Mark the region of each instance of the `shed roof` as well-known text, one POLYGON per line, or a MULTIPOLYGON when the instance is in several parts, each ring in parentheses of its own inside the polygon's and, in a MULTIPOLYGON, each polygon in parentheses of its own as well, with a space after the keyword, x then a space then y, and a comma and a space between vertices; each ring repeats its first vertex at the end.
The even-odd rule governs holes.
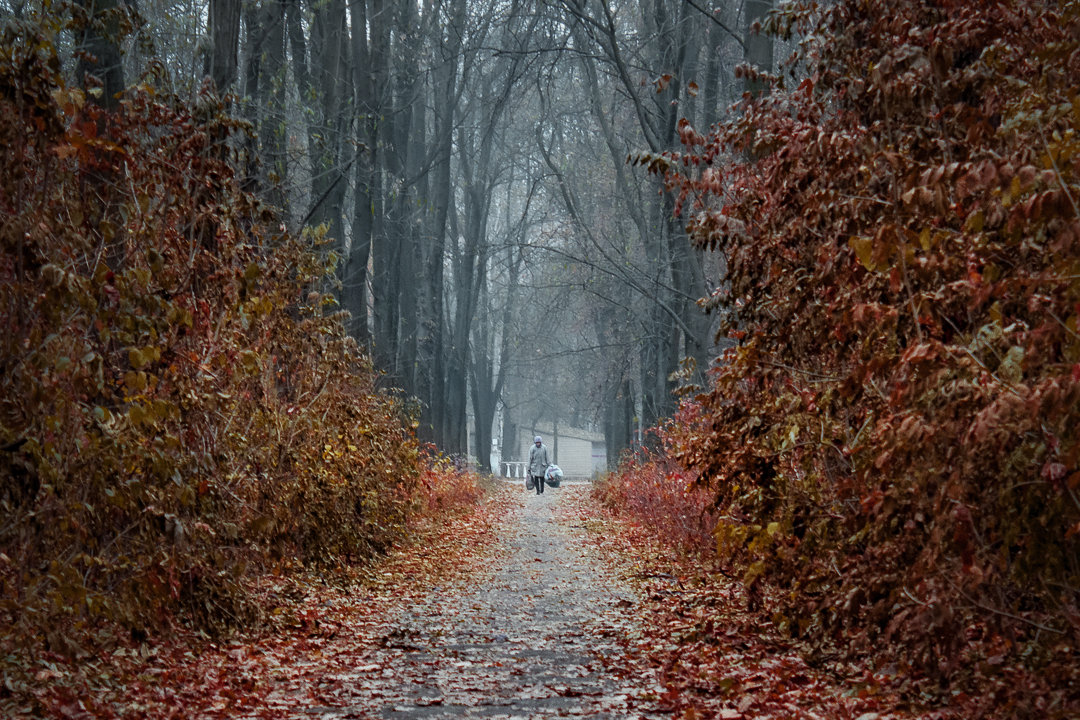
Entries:
MULTIPOLYGON (((576 428, 568 425, 559 424, 557 436, 575 438, 592 442, 604 442, 604 437, 602 433, 580 428, 576 428)), ((541 422, 534 425, 519 425, 519 434, 524 433, 528 433, 528 437, 539 434, 546 440, 555 434, 553 424, 541 422)))

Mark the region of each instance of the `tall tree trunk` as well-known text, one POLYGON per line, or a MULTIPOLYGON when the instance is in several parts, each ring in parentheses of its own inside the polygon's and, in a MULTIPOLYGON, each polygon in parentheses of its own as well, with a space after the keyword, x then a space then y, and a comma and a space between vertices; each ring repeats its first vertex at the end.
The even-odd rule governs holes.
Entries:
POLYGON ((479 469, 490 472, 491 426, 497 399, 493 391, 493 374, 494 336, 489 319, 490 305, 491 301, 488 281, 485 273, 480 278, 478 321, 471 346, 470 381, 474 424, 474 451, 479 469))
POLYGON ((476 146, 463 128, 459 132, 458 148, 462 156, 463 180, 465 201, 464 214, 463 242, 456 254, 454 265, 454 288, 455 302, 453 323, 451 330, 447 369, 447 399, 446 408, 448 433, 445 438, 447 452, 460 454, 466 452, 467 423, 466 419, 467 379, 470 358, 469 351, 471 329, 476 309, 476 298, 485 264, 481 260, 481 247, 484 242, 489 197, 486 186, 481 186, 480 177, 487 172, 486 160, 491 155, 481 150, 479 159, 474 157, 476 146))
POLYGON ((422 438, 445 447, 445 375, 444 308, 443 299, 445 246, 451 195, 451 168, 454 124, 457 114, 459 57, 464 33, 466 0, 453 0, 449 21, 443 35, 439 61, 434 70, 433 145, 433 177, 430 196, 433 210, 423 257, 423 291, 421 295, 418 359, 417 393, 424 405, 425 411, 420 430, 422 438))
POLYGON ((379 103, 380 112, 377 121, 377 149, 384 172, 380 174, 379 184, 386 178, 385 184, 377 188, 382 206, 381 211, 376 215, 372 235, 372 265, 373 353, 377 367, 390 373, 390 382, 397 382, 398 378, 394 375, 398 358, 398 333, 400 298, 400 252, 398 218, 396 214, 401 208, 393 201, 397 192, 396 179, 401 177, 400 159, 394 146, 394 126, 401 121, 388 99, 390 92, 391 40, 393 25, 392 11, 387 0, 372 0, 370 7, 371 62, 373 81, 373 93, 379 103))
POLYGON ((265 101, 263 119, 259 127, 263 181, 266 188, 266 197, 271 204, 288 212, 287 199, 284 189, 287 185, 288 179, 287 151, 286 146, 287 130, 285 112, 286 83, 285 75, 285 3, 281 0, 266 0, 264 19, 266 27, 260 89, 265 101))
MULTIPOLYGON (((523 216, 521 224, 521 232, 516 245, 508 245, 506 249, 506 263, 508 278, 507 292, 504 300, 498 332, 492 329, 493 319, 490 312, 492 302, 487 291, 487 283, 485 278, 481 296, 486 309, 479 336, 475 344, 481 350, 473 354, 472 365, 473 402, 477 458, 481 468, 493 473, 497 468, 490 467, 490 454, 494 420, 498 402, 501 397, 510 361, 511 339, 515 334, 512 325, 518 288, 519 275, 523 257, 522 246, 526 224, 523 216), (498 346, 497 360, 495 350, 498 346)), ((531 191, 526 204, 526 216, 532 197, 531 191)))
POLYGON ((230 91, 237 78, 239 36, 242 4, 241 0, 210 0, 208 14, 208 32, 211 42, 211 51, 206 60, 204 71, 210 78, 218 94, 224 94, 230 91))
POLYGON ((245 12, 246 37, 245 46, 245 69, 243 94, 247 100, 244 113, 256 130, 255 137, 245 139, 246 157, 246 180, 250 189, 256 189, 270 204, 285 210, 285 197, 282 189, 286 179, 283 86, 285 8, 281 0, 264 0, 261 4, 249 6, 245 12))
POLYGON ((631 382, 627 379, 623 379, 611 385, 604 403, 604 432, 606 452, 609 467, 614 467, 621 452, 633 444, 634 425, 633 420, 635 403, 631 382))
POLYGON ((352 74, 356 112, 356 142, 353 161, 355 187, 351 243, 342 278, 342 305, 351 315, 348 331, 363 345, 369 344, 367 276, 378 196, 374 191, 377 171, 377 141, 376 134, 378 106, 372 75, 372 60, 367 38, 369 30, 366 1, 360 0, 349 4, 352 33, 352 74))
POLYGON ((343 116, 343 88, 347 56, 345 10, 345 0, 325 0, 314 5, 311 26, 311 60, 310 75, 318 95, 320 113, 315 114, 317 123, 313 146, 311 195, 312 207, 309 213, 313 224, 327 224, 329 237, 334 240, 339 251, 344 247, 343 221, 341 212, 346 185, 341 164, 343 116))
MULTIPOLYGON (((763 21, 773 6, 772 0, 745 0, 744 15, 744 45, 745 53, 744 58, 747 63, 764 72, 771 72, 773 67, 773 42, 772 37, 755 30, 755 25, 763 21)), ((744 80, 744 90, 756 96, 768 91, 768 84, 757 79, 752 76, 747 76, 744 80)))
POLYGON ((705 50, 706 57, 705 62, 704 85, 701 91, 701 131, 708 130, 719 120, 720 94, 720 47, 721 39, 728 36, 726 28, 713 22, 709 27, 705 50))
MULTIPOLYGON (((401 300, 399 355, 399 375, 402 387, 409 395, 416 396, 419 370, 418 358, 419 302, 417 291, 422 285, 417 282, 422 263, 424 238, 422 217, 418 207, 426 206, 426 198, 422 191, 426 150, 426 100, 418 66, 424 53, 425 28, 421 26, 414 0, 398 0, 398 35, 400 39, 397 50, 396 113, 402 121, 396 126, 395 152, 400 153, 399 195, 396 199, 399 239, 402 250, 400 270, 401 300)), ((425 18, 425 24, 430 23, 430 16, 425 18)))
MULTIPOLYGON (((308 45, 303 26, 302 10, 300 0, 283 0, 286 4, 286 29, 292 62, 292 70, 297 94, 305 103, 310 101, 314 93, 308 63, 308 45)), ((314 123, 307 121, 305 130, 308 157, 314 159, 317 155, 314 123)), ((312 200, 308 202, 310 215, 310 207, 312 200)))
POLYGON ((121 20, 125 7, 123 0, 78 0, 78 5, 84 9, 86 15, 79 31, 78 49, 82 51, 78 56, 77 67, 78 81, 97 105, 109 110, 115 109, 120 101, 118 95, 124 90, 124 76, 120 46, 121 36, 121 20))

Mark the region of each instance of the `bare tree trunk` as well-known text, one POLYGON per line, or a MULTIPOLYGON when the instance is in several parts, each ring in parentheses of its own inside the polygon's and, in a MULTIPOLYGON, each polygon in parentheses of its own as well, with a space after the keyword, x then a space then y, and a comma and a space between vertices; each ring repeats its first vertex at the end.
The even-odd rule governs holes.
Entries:
POLYGON ((481 258, 482 246, 486 240, 486 223, 490 197, 480 178, 488 172, 487 161, 490 157, 490 151, 480 150, 479 157, 475 157, 476 145, 463 129, 459 129, 458 147, 461 154, 465 202, 464 211, 463 245, 458 249, 454 266, 454 288, 455 302, 453 323, 451 330, 447 369, 447 400, 446 407, 448 432, 445 439, 447 452, 463 454, 466 450, 467 424, 466 420, 467 376, 470 363, 469 349, 471 332, 480 284, 480 276, 486 265, 481 258))
POLYGON ((714 23, 709 25, 705 51, 705 61, 704 84, 701 93, 701 130, 706 130, 714 125, 719 119, 720 93, 720 40, 727 36, 726 28, 714 23))
MULTIPOLYGON (((392 373, 396 369, 398 358, 398 333, 400 298, 400 253, 398 219, 395 213, 400 209, 388 195, 398 188, 379 185, 378 189, 382 211, 376 215, 372 236, 372 266, 373 352, 377 367, 392 373)), ((394 147, 394 125, 402 121, 387 100, 390 88, 392 11, 387 0, 372 0, 370 7, 371 60, 373 79, 373 94, 380 104, 376 139, 381 165, 390 184, 400 177, 399 160, 394 147)), ((391 375, 390 382, 396 382, 397 378, 391 375)))
POLYGON ((474 451, 479 469, 490 471, 491 428, 497 399, 493 391, 493 375, 494 335, 489 317, 491 299, 486 276, 481 275, 480 280, 478 321, 476 330, 473 335, 470 370, 470 387, 474 417, 474 451))
POLYGON ((401 314, 398 371, 402 387, 408 394, 415 396, 417 392, 419 369, 418 357, 419 311, 418 291, 423 287, 418 278, 423 266, 424 240, 422 213, 417 207, 426 205, 423 163, 426 155, 426 113, 427 101, 418 67, 424 54, 426 27, 431 21, 430 14, 424 18, 425 28, 417 15, 415 0, 398 0, 398 35, 400 39, 397 51, 396 113, 402 120, 396 127, 395 152, 401 153, 397 217, 399 222, 399 242, 403 250, 401 256, 401 314))
POLYGON ((237 78, 239 36, 242 4, 240 0, 210 0, 208 15, 208 31, 212 46, 211 53, 206 59, 204 71, 211 79, 215 88, 220 95, 230 91, 237 78))
POLYGON ((343 94, 347 54, 345 8, 344 0, 325 0, 314 5, 311 26, 311 58, 310 75, 318 95, 320 113, 316 114, 316 130, 312 147, 312 206, 309 212, 313 224, 325 223, 328 227, 328 234, 336 243, 340 251, 344 245, 343 221, 341 213, 346 186, 342 164, 343 94))
MULTIPOLYGON (((501 398, 509 364, 512 337, 516 334, 512 325, 517 296, 520 270, 523 259, 523 244, 527 217, 522 217, 520 228, 520 233, 517 244, 508 244, 506 251, 506 264, 508 276, 507 292, 503 302, 499 329, 496 337, 491 309, 492 301, 488 294, 486 278, 482 289, 481 298, 485 309, 472 358, 472 381, 475 430, 474 434, 477 439, 477 458, 481 468, 493 472, 498 468, 490 468, 490 453, 494 419, 498 403, 501 398), (498 348, 497 368, 495 365, 496 344, 498 348)), ((530 190, 525 212, 527 216, 533 194, 530 190)))
POLYGON ((262 4, 249 6, 245 13, 246 36, 245 57, 244 95, 247 99, 245 114, 256 130, 256 137, 245 139, 247 167, 245 172, 249 189, 259 192, 270 204, 285 210, 286 199, 282 190, 286 177, 283 70, 285 55, 284 39, 285 7, 281 0, 263 0, 262 4))
POLYGON ((349 331, 363 346, 369 343, 367 276, 378 196, 374 191, 377 171, 377 130, 378 104, 375 96, 371 67, 373 62, 368 44, 368 22, 367 5, 364 0, 349 3, 352 31, 352 76, 357 117, 356 135, 357 139, 353 161, 355 187, 351 245, 342 276, 342 305, 351 315, 349 331))
POLYGON ((125 8, 124 0, 78 0, 78 4, 86 13, 78 38, 78 49, 82 51, 78 56, 77 67, 78 82, 98 105, 109 110, 115 109, 119 101, 118 95, 124 90, 124 76, 120 46, 121 34, 121 18, 125 8))
MULTIPOLYGON (((302 22, 302 12, 300 0, 283 0, 286 4, 286 28, 291 55, 293 76, 298 96, 308 102, 312 96, 313 92, 311 79, 308 64, 308 45, 302 22)), ((314 158, 317 154, 315 146, 314 127, 313 123, 306 122, 306 143, 309 158, 314 158)))
POLYGON ((466 0, 453 0, 450 13, 451 20, 443 33, 439 60, 434 70, 433 166, 434 172, 431 188, 432 212, 428 243, 424 247, 423 266, 424 281, 420 307, 417 392, 425 407, 420 434, 424 438, 444 446, 446 433, 446 360, 444 334, 445 319, 443 298, 445 246, 451 195, 451 169, 454 123, 457 115, 459 54, 464 33, 466 0))
MULTIPOLYGON (((771 72, 773 67, 773 38, 755 30, 755 25, 763 21, 773 6, 772 0, 745 0, 744 17, 744 37, 745 61, 750 65, 755 67, 764 72, 771 72)), ((744 90, 756 96, 768 91, 768 84, 757 79, 751 75, 746 77, 744 81, 744 90)))

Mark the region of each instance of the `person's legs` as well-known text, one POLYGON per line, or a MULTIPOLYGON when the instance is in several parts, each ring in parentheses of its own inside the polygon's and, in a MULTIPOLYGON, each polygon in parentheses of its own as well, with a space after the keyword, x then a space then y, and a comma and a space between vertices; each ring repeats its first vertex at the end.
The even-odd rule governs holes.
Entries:
POLYGON ((542 493, 544 492, 545 482, 544 476, 542 474, 538 479, 538 484, 539 492, 542 493))

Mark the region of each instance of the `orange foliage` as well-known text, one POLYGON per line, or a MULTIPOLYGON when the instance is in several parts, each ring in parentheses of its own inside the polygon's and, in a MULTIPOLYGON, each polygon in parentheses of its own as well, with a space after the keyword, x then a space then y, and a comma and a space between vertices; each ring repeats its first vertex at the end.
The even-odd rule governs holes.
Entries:
POLYGON ((450 473, 425 461, 399 401, 376 389, 376 373, 332 311, 334 299, 320 292, 335 259, 318 233, 290 236, 273 210, 242 189, 228 147, 244 130, 218 99, 202 95, 193 109, 156 87, 153 77, 126 93, 116 114, 106 115, 61 79, 53 45, 32 27, 11 24, 0 46, 0 328, 0 622, 3 646, 74 653, 79 629, 117 622, 139 637, 179 618, 208 630, 254 621, 261 611, 245 588, 260 572, 368 559, 401 538, 416 513, 475 500, 473 478, 451 487, 450 473))
POLYGON ((649 530, 658 539, 691 553, 703 552, 714 548, 712 533, 715 523, 715 514, 711 511, 712 495, 694 482, 695 474, 682 467, 672 456, 687 442, 691 441, 701 422, 700 405, 685 401, 673 418, 652 430, 658 441, 657 450, 642 447, 625 457, 616 471, 602 480, 596 487, 599 497, 605 505, 649 530))
POLYGON ((463 468, 454 459, 432 453, 426 458, 420 480, 418 495, 421 503, 420 516, 429 517, 452 513, 474 506, 486 491, 484 484, 478 474, 463 468))

